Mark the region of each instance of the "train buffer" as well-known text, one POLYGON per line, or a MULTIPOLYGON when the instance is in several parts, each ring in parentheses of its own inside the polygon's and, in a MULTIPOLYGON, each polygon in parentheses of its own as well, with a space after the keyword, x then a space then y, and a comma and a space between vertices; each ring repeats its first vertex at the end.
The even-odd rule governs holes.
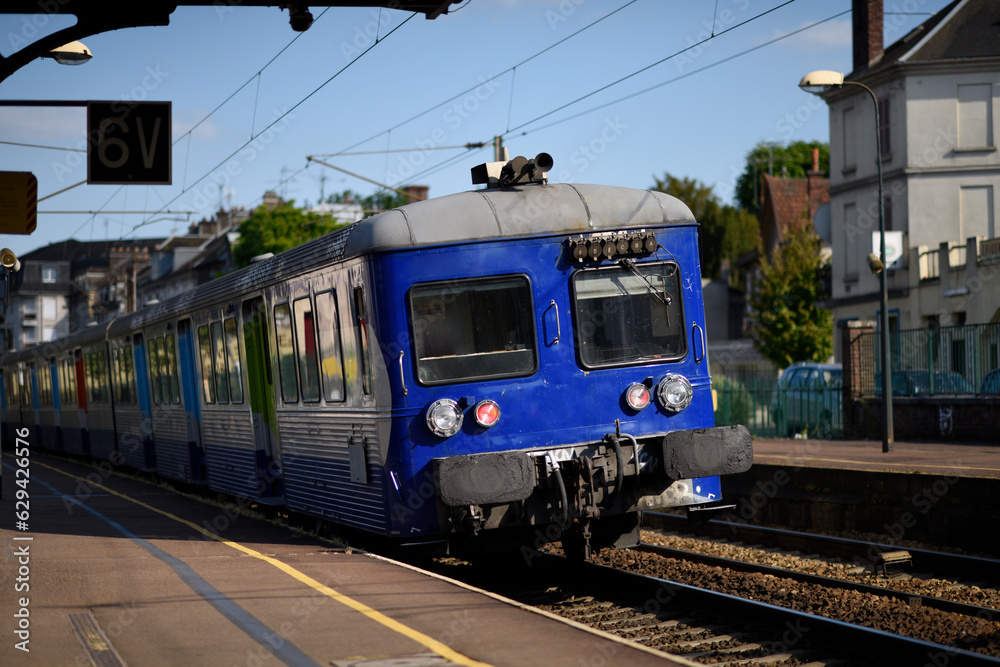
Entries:
POLYGON ((875 572, 878 573, 880 567, 883 575, 888 576, 890 568, 900 567, 908 564, 912 569, 912 558, 909 552, 905 550, 897 550, 895 551, 889 551, 880 553, 875 563, 875 572))

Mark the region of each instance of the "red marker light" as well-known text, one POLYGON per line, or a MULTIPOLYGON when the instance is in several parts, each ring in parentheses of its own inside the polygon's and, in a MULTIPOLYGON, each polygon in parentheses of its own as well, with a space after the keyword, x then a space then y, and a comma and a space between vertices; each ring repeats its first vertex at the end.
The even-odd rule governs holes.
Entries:
POLYGON ((500 410, 498 404, 492 400, 486 399, 477 403, 474 409, 474 417, 477 424, 484 428, 490 428, 498 422, 500 415, 500 410))
POLYGON ((640 383, 634 383, 627 388, 626 393, 626 400, 628 404, 633 410, 640 411, 649 405, 651 398, 651 393, 648 387, 640 383))

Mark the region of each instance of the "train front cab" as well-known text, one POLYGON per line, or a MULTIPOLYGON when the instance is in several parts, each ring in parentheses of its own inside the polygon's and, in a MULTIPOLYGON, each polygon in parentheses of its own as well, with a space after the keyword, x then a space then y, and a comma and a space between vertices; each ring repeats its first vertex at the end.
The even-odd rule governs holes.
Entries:
POLYGON ((404 298, 411 334, 415 386, 408 389, 411 398, 425 400, 424 408, 405 429, 412 442, 408 488, 402 489, 396 513, 404 533, 433 532, 434 517, 420 515, 428 481, 433 485, 440 531, 451 533, 453 545, 491 550, 491 542, 540 544, 561 540, 568 551, 586 558, 596 549, 637 544, 641 510, 706 504, 721 501, 720 476, 746 471, 752 462, 751 438, 745 426, 714 427, 695 224, 656 230, 662 246, 616 262, 574 265, 565 258, 573 252, 567 239, 523 241, 512 261, 510 244, 446 250, 429 262, 418 254, 385 271, 414 278, 404 298), (483 274, 484 266, 516 267, 510 272, 483 274), (442 265, 455 275, 481 275, 440 280, 442 265), (547 270, 554 258, 563 257, 557 271, 547 270))

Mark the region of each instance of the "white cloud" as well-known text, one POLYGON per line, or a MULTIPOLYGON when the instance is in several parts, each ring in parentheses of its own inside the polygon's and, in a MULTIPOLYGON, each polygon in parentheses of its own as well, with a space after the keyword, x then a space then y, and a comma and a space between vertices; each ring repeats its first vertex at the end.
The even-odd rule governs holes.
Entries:
POLYGON ((4 140, 28 143, 44 144, 50 142, 59 142, 68 146, 71 140, 82 140, 86 133, 86 110, 82 107, 0 107, 0 135, 4 140))

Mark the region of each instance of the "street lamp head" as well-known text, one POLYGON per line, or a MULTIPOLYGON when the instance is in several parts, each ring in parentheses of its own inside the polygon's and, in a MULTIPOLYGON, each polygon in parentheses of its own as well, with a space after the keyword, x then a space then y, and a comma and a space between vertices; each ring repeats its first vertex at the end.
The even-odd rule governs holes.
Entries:
POLYGON ((830 88, 843 85, 844 83, 844 77, 843 73, 825 70, 811 72, 803 77, 798 85, 804 91, 817 94, 827 92, 830 88))
POLYGON ((73 41, 50 51, 42 57, 53 58, 57 63, 67 65, 78 65, 86 63, 92 58, 92 54, 88 48, 82 43, 78 41, 73 41))

